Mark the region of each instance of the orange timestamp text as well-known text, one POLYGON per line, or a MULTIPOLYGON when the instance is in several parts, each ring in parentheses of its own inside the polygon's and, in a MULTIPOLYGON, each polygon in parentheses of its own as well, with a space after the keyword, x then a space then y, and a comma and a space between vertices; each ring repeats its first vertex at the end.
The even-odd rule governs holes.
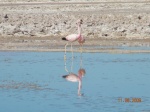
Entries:
POLYGON ((119 97, 118 100, 118 102, 123 102, 128 103, 133 102, 134 103, 138 103, 142 102, 142 99, 140 98, 125 98, 119 97))

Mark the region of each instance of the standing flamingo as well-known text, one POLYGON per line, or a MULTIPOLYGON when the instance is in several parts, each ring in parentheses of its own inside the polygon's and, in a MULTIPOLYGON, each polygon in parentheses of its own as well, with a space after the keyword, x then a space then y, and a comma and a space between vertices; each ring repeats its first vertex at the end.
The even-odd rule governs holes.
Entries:
POLYGON ((74 82, 79 82, 78 89, 78 95, 81 96, 82 94, 80 92, 82 85, 82 78, 85 74, 85 69, 79 69, 78 74, 79 75, 73 74, 75 73, 71 73, 68 75, 61 76, 64 78, 69 81, 74 82))
MULTIPOLYGON (((86 40, 82 37, 84 36, 81 36, 81 25, 83 21, 82 20, 81 18, 80 21, 79 19, 77 23, 78 29, 78 34, 73 34, 69 35, 66 37, 62 38, 62 40, 65 40, 71 42, 71 48, 72 54, 73 56, 72 42, 79 40, 78 41, 81 46, 85 41, 86 40)), ((64 60, 66 60, 66 48, 68 44, 68 42, 65 46, 65 51, 64 60)))

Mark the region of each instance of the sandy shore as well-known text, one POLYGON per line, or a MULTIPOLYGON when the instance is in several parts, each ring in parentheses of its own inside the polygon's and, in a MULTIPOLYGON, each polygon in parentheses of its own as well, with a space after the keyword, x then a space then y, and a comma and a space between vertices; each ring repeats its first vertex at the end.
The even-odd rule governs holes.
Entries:
MULTIPOLYGON (((96 38, 98 39, 92 38, 94 39, 87 38, 85 43, 84 44, 83 48, 83 52, 97 52, 116 53, 150 53, 150 39, 141 39, 143 40, 136 39, 132 40, 122 39, 102 39, 96 38), (134 47, 134 49, 130 49, 130 47, 134 47)), ((61 38, 51 37, 13 37, 2 37, 4 38, 0 38, 1 43, 0 44, 0 50, 3 51, 64 51, 64 46, 66 43, 66 41, 62 41, 61 38)), ((77 41, 74 44, 73 42, 73 47, 75 52, 80 52, 80 47, 77 41)), ((70 51, 70 47, 68 44, 68 51, 70 51)))
MULTIPOLYGON (((6 2, 0 3, 0 50, 7 51, 9 50, 14 51, 60 51, 64 51, 64 46, 66 42, 62 41, 61 38, 69 34, 78 32, 75 23, 77 19, 82 18, 84 22, 82 26, 82 34, 86 39, 84 46, 84 52, 100 52, 123 53, 138 53, 140 52, 149 53, 150 51, 148 48, 140 50, 138 49, 134 50, 120 48, 120 46, 129 47, 150 47, 150 2, 146 0, 142 2, 141 1, 121 2, 105 2, 107 1, 101 2, 53 2, 46 3, 48 2, 40 3, 36 2, 24 3, 12 3, 6 2)), ((75 51, 80 51, 77 41, 74 45, 75 51)))

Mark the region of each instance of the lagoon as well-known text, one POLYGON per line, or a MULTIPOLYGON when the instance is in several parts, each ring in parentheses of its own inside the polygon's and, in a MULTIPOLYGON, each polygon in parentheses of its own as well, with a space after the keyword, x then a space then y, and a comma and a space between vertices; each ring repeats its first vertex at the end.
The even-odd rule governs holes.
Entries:
MULTIPOLYGON (((81 96, 77 96, 77 89, 78 83, 69 82, 62 78, 62 75, 66 75, 67 73, 64 68, 64 58, 63 60, 64 52, 7 52, 0 51, 0 112, 53 112, 59 111, 66 112, 78 112, 76 111, 85 112, 134 112, 150 112, 150 80, 150 54, 146 53, 128 54, 121 54, 99 53, 83 53, 82 58, 82 66, 86 71, 85 77, 83 77, 82 82, 83 86, 81 92, 85 95, 81 96)), ((77 72, 80 67, 80 53, 74 53, 73 73, 77 73, 77 72)), ((70 72, 71 60, 71 53, 67 53, 67 67, 70 72)))

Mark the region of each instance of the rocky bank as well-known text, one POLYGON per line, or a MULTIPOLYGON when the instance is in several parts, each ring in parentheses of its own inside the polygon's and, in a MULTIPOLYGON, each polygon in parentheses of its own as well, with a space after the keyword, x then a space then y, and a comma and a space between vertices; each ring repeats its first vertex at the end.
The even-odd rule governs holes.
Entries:
MULTIPOLYGON (((102 0, 101 2, 97 0, 93 0, 93 2, 86 2, 86 0, 81 0, 84 2, 76 2, 73 0, 66 2, 65 0, 57 2, 49 2, 45 1, 40 3, 40 0, 32 0, 27 2, 23 2, 24 0, 15 0, 15 2, 8 0, 0 0, 0 49, 5 51, 9 50, 31 51, 64 51, 65 42, 60 39, 68 34, 77 33, 77 29, 76 22, 79 18, 83 20, 82 29, 82 34, 86 39, 83 50, 85 52, 100 52, 123 53, 149 53, 150 39, 150 0, 143 0, 141 3, 141 0, 134 1, 132 0, 126 0, 125 2, 122 0, 102 0), (127 46, 137 47, 145 46, 142 48, 137 48, 129 50, 123 48, 127 46)), ((76 41, 74 44, 73 42, 74 51, 80 51, 79 45, 76 41)), ((69 46, 68 49, 69 52, 69 46)))
POLYGON ((51 36, 61 37, 71 33, 76 33, 77 28, 75 23, 79 18, 83 19, 82 32, 83 35, 88 38, 116 38, 139 39, 143 39, 150 38, 150 2, 136 3, 119 3, 121 2, 111 3, 107 2, 89 3, 89 4, 81 2, 77 4, 71 4, 73 3, 67 4, 63 3, 53 4, 49 3, 49 4, 20 4, 1 4, 0 11, 0 36, 4 37, 7 36, 23 36, 27 37, 34 36, 38 37, 51 36))

